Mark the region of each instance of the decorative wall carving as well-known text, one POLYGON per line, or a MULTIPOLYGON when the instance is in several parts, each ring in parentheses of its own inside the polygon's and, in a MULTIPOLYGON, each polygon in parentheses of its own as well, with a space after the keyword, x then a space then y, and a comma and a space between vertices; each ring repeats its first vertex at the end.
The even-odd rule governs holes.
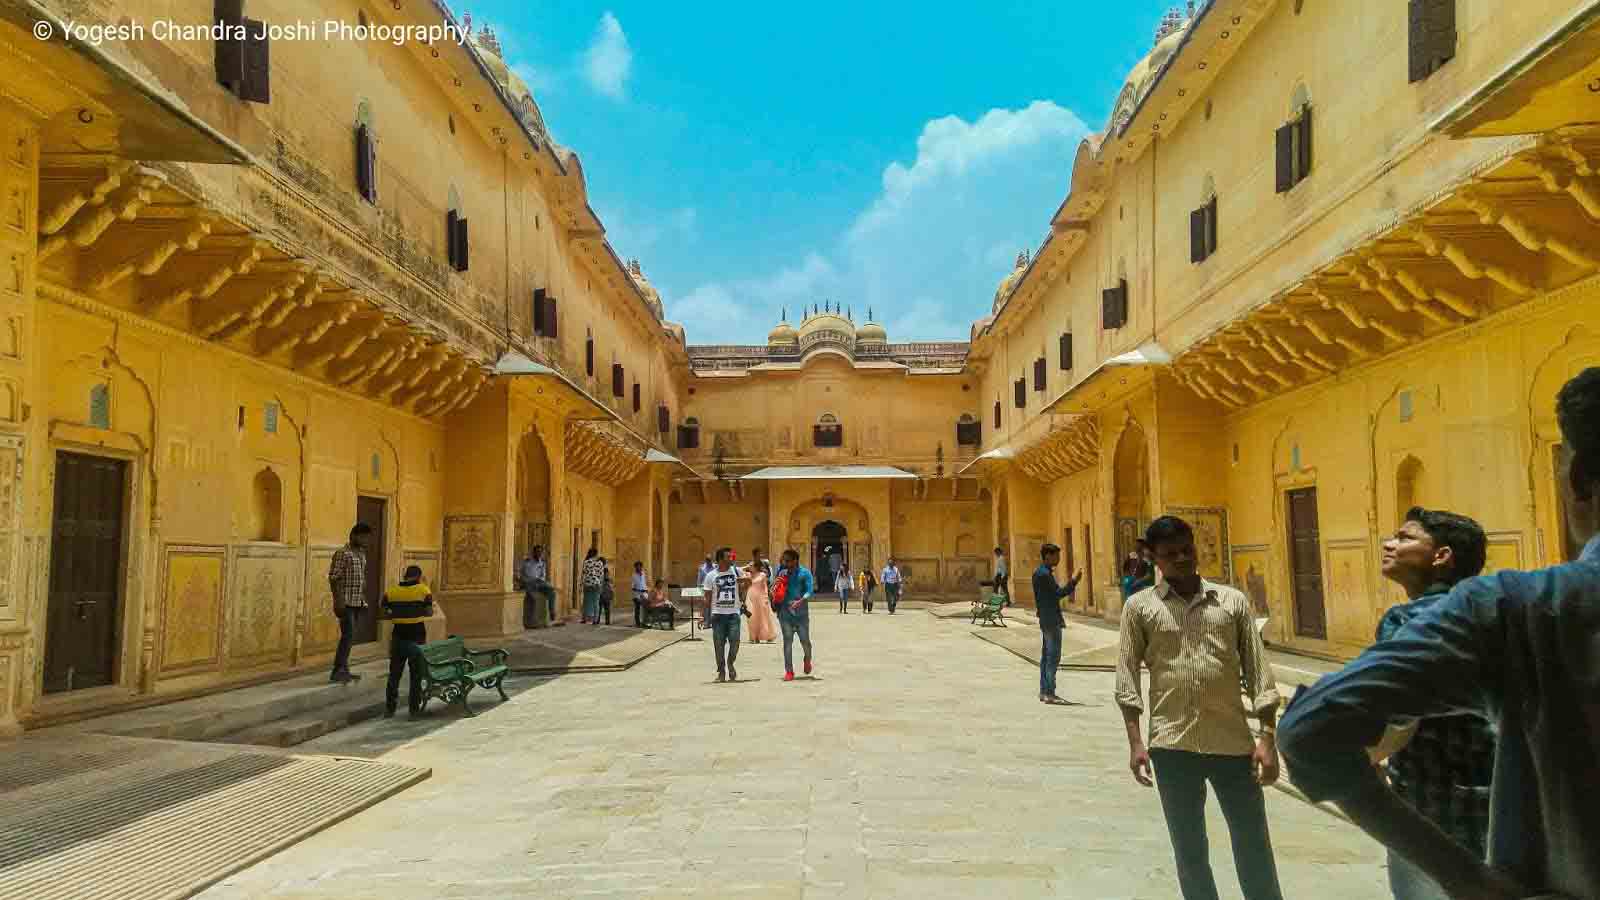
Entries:
POLYGON ((228 633, 227 654, 229 667, 245 667, 286 660, 292 656, 295 609, 300 593, 300 561, 295 551, 250 547, 237 550, 231 575, 230 601, 225 614, 228 633))
POLYGON ((309 565, 310 579, 308 586, 306 612, 301 641, 302 653, 331 652, 335 647, 339 638, 338 621, 333 613, 333 599, 326 575, 331 566, 332 556, 338 548, 331 546, 311 548, 309 565))
POLYGON ((21 480, 21 438, 13 436, 0 437, 0 620, 15 619, 18 615, 18 590, 16 550, 20 535, 21 493, 19 489, 21 480))
POLYGON ((219 668, 221 661, 224 620, 225 547, 172 545, 166 548, 165 571, 157 663, 158 672, 163 676, 219 668))
POLYGON ((1230 583, 1232 579, 1231 556, 1228 540, 1227 511, 1221 507, 1171 507, 1168 512, 1187 521, 1194 529, 1199 561, 1200 574, 1205 578, 1218 583, 1230 583))
POLYGON ((492 516, 450 516, 445 519, 445 552, 441 584, 442 589, 455 591, 468 590, 492 590, 500 583, 500 563, 499 520, 492 516))

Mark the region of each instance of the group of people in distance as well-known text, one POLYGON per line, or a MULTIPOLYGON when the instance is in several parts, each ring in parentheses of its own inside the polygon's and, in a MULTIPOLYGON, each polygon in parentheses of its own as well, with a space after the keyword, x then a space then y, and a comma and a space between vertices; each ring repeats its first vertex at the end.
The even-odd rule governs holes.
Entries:
MULTIPOLYGON (((1277 723, 1280 696, 1248 601, 1239 590, 1201 577, 1192 527, 1178 517, 1162 516, 1147 526, 1142 545, 1162 579, 1131 594, 1122 612, 1115 698, 1124 715, 1133 779, 1158 789, 1184 900, 1213 900, 1219 895, 1208 857, 1205 810, 1208 785, 1214 791, 1229 829, 1241 892, 1247 900, 1281 899, 1262 788, 1278 780, 1280 750, 1294 785, 1313 801, 1330 801, 1389 850, 1389 884, 1396 900, 1600 897, 1600 418, 1600 368, 1589 368, 1566 383, 1557 400, 1557 417, 1563 438, 1557 469, 1565 527, 1581 552, 1576 560, 1534 572, 1505 570, 1483 577, 1488 539, 1479 522, 1457 513, 1413 507, 1382 547, 1381 574, 1404 590, 1407 599, 1381 616, 1373 645, 1344 668, 1298 690, 1277 723)), ((1063 590, 1036 577, 1041 601, 1063 590)), ((1136 584, 1141 573, 1129 567, 1124 583, 1136 584)))
MULTIPOLYGON (((785 681, 794 681, 793 644, 797 637, 802 647, 802 673, 808 675, 814 672, 813 649, 810 631, 810 603, 817 589, 814 574, 800 563, 798 552, 791 548, 783 551, 776 571, 759 547, 753 550, 751 560, 743 566, 736 566, 732 548, 722 547, 704 561, 697 575, 706 601, 706 625, 711 631, 717 670, 716 682, 737 681, 736 661, 740 645, 741 619, 748 620, 751 642, 774 642, 781 633, 784 646, 785 681)), ((881 581, 887 596, 890 615, 896 612, 903 576, 892 558, 882 571, 881 581)), ((872 592, 879 579, 873 578, 862 587, 864 611, 872 612, 872 592)), ((839 590, 847 592, 849 568, 841 565, 834 569, 839 590)), ((841 593, 841 613, 847 612, 846 593, 841 593)))
MULTIPOLYGON (((555 590, 548 577, 548 566, 543 545, 535 545, 518 566, 513 582, 525 593, 524 627, 535 627, 540 604, 545 604, 550 625, 565 624, 557 619, 555 590)), ((611 624, 611 611, 614 595, 614 583, 608 559, 600 556, 596 547, 587 550, 580 572, 580 584, 582 591, 581 624, 611 624)), ((642 561, 635 561, 632 568, 630 590, 634 611, 634 626, 643 628, 647 622, 647 610, 664 609, 670 625, 674 623, 674 614, 664 579, 658 578, 651 587, 642 561)))

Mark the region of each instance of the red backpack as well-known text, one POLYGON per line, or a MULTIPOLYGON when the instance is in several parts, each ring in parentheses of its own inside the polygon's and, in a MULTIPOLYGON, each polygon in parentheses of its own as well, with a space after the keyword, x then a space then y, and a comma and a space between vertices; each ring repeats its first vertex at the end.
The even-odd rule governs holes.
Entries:
POLYGON ((783 602, 786 596, 788 581, 788 575, 787 571, 783 571, 776 578, 770 592, 770 600, 775 610, 783 602))

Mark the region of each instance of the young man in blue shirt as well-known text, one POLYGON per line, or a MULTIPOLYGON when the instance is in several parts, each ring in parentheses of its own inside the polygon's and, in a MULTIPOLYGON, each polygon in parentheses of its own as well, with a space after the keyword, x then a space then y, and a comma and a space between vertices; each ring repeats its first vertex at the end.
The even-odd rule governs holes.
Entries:
POLYGON ((1281 724, 1282 751, 1295 784, 1312 799, 1336 802, 1357 825, 1420 868, 1452 897, 1509 900, 1555 891, 1573 897, 1600 897, 1600 680, 1600 368, 1589 368, 1568 382, 1558 395, 1556 413, 1562 437, 1556 474, 1567 531, 1583 549, 1577 561, 1535 571, 1503 571, 1462 581, 1445 596, 1337 673, 1325 677, 1295 698, 1281 724), (1497 724, 1488 863, 1455 841, 1382 782, 1367 754, 1389 725, 1462 714, 1477 715, 1497 724))
POLYGON ((1081 578, 1082 572, 1074 574, 1065 586, 1059 585, 1054 574, 1055 567, 1059 564, 1061 548, 1053 544, 1046 544, 1041 548, 1042 564, 1033 572, 1032 583, 1037 617, 1042 637, 1040 664, 1040 701, 1049 704, 1066 704, 1056 693, 1056 677, 1060 662, 1064 621, 1060 608, 1060 599, 1072 596, 1081 578))
POLYGON ((812 645, 809 630, 809 602, 815 590, 813 574, 800 564, 798 553, 792 549, 786 549, 781 556, 781 564, 787 575, 787 587, 779 612, 779 618, 784 644, 785 681, 793 681, 795 677, 792 656, 793 639, 798 635, 803 649, 803 672, 808 675, 813 672, 812 645))

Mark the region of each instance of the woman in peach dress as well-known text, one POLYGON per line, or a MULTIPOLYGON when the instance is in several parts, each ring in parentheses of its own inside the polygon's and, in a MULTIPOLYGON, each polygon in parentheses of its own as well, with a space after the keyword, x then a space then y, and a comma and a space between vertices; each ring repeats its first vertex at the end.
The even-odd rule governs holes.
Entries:
POLYGON ((769 600, 769 581, 770 569, 764 561, 749 564, 747 571, 751 580, 746 595, 746 606, 750 610, 749 625, 749 639, 753 642, 775 642, 778 632, 777 621, 769 600))

